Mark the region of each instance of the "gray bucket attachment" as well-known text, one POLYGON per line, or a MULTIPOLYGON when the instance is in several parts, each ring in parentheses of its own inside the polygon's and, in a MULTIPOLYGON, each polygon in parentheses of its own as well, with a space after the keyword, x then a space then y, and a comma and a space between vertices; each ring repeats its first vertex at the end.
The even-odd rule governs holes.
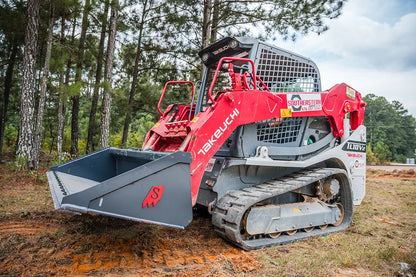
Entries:
POLYGON ((165 153, 161 152, 144 151, 136 149, 126 149, 108 148, 51 168, 47 173, 49 184, 54 203, 56 209, 76 213, 95 213, 127 219, 151 223, 178 228, 184 228, 192 221, 192 212, 190 164, 192 160, 191 154, 186 152, 165 153))

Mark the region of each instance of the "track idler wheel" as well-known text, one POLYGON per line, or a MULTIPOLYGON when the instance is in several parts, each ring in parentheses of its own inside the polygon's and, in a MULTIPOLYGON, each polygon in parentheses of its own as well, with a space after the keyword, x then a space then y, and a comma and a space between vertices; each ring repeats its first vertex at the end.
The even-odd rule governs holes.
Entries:
POLYGON ((289 235, 290 236, 291 236, 297 233, 297 229, 294 230, 288 231, 285 232, 289 235))
POLYGON ((308 233, 314 230, 314 227, 311 227, 307 228, 303 228, 303 231, 308 233))
POLYGON ((318 227, 322 230, 325 230, 328 226, 328 224, 324 224, 326 225, 321 225, 318 227))
POLYGON ((281 234, 281 232, 276 232, 274 233, 270 233, 268 234, 270 238, 278 238, 281 234))
POLYGON ((339 219, 338 220, 335 224, 332 225, 336 227, 338 226, 343 222, 344 218, 344 209, 341 203, 338 203, 336 204, 340 210, 341 214, 339 219))

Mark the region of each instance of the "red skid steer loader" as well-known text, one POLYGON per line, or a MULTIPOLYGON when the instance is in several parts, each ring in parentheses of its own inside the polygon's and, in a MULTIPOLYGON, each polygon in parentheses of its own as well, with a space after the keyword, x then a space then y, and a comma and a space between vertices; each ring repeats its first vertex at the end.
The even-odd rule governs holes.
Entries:
POLYGON ((198 204, 206 207, 212 215, 212 222, 218 234, 241 248, 248 250, 276 244, 282 244, 316 235, 323 235, 342 230, 350 225, 353 214, 353 206, 360 204, 365 194, 366 132, 363 122, 365 104, 360 93, 344 83, 336 85, 325 91, 321 91, 320 76, 316 65, 307 58, 253 39, 227 37, 205 48, 199 54, 204 64, 204 72, 197 98, 192 81, 167 82, 157 108, 162 116, 147 134, 142 149, 124 149, 108 148, 51 168, 47 174, 54 203, 56 209, 76 213, 94 213, 179 228, 185 228, 192 219, 192 207, 198 204), (191 95, 192 101, 187 104, 172 103, 162 112, 160 108, 167 86, 181 86, 191 95))

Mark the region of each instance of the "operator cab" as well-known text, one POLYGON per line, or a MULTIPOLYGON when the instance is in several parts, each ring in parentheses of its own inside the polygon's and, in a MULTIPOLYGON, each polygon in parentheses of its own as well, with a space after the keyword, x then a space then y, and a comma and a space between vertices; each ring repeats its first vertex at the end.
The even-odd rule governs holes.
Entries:
MULTIPOLYGON (((203 75, 197 100, 195 114, 204 111, 211 103, 209 96, 210 87, 215 75, 216 68, 222 58, 227 57, 241 59, 251 59, 254 63, 255 75, 261 80, 264 88, 260 85, 260 81, 256 81, 257 87, 276 93, 286 93, 288 98, 292 100, 302 100, 309 93, 322 91, 319 71, 315 63, 310 59, 275 46, 269 45, 256 39, 236 37, 227 37, 201 50, 198 54, 204 64, 203 75)), ((237 157, 252 156, 256 155, 256 148, 259 144, 269 147, 269 154, 273 159, 296 160, 304 160, 311 155, 282 155, 279 147, 299 147, 317 143, 322 140, 321 144, 330 139, 331 135, 330 125, 326 117, 290 117, 286 118, 275 118, 238 127, 215 155, 237 157), (244 144, 239 146, 235 144, 242 136, 244 144), (304 130, 304 136, 298 136, 304 130)), ((217 78, 212 91, 213 95, 230 89, 230 74, 222 71, 217 78)), ((250 73, 251 67, 247 62, 233 61, 234 72, 240 75, 250 73)))
MULTIPOLYGON (((256 39, 239 37, 227 37, 200 51, 198 54, 205 66, 204 70, 196 107, 196 114, 204 110, 209 104, 208 91, 214 75, 219 60, 224 57, 251 59, 255 65, 256 74, 264 83, 267 88, 273 92, 321 92, 321 83, 319 71, 315 63, 310 59, 277 47, 269 45, 256 39)), ((218 77, 212 93, 218 92, 231 87, 228 72, 223 72, 218 77)), ((233 62, 235 73, 243 74, 248 68, 246 62, 233 62)))

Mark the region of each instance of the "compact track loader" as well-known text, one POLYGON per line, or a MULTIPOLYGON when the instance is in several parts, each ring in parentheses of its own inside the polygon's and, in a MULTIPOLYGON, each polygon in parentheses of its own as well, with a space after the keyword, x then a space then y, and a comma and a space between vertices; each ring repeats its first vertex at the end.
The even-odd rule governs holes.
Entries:
POLYGON ((351 224, 354 205, 360 205, 365 193, 366 131, 363 122, 365 104, 360 93, 344 83, 336 85, 325 91, 321 91, 320 76, 317 66, 309 59, 253 39, 228 37, 211 45, 198 54, 204 64, 203 76, 197 97, 192 81, 167 82, 157 108, 162 116, 147 134, 142 149, 124 149, 108 148, 51 168, 47 174, 54 203, 56 209, 76 213, 94 213, 179 228, 185 228, 192 219, 194 205, 204 205, 212 215, 213 226, 220 236, 246 250, 277 244, 282 244, 316 235, 322 235, 342 230, 351 224), (162 112, 160 108, 167 86, 183 86, 183 92, 191 95, 191 103, 170 105, 162 112))

